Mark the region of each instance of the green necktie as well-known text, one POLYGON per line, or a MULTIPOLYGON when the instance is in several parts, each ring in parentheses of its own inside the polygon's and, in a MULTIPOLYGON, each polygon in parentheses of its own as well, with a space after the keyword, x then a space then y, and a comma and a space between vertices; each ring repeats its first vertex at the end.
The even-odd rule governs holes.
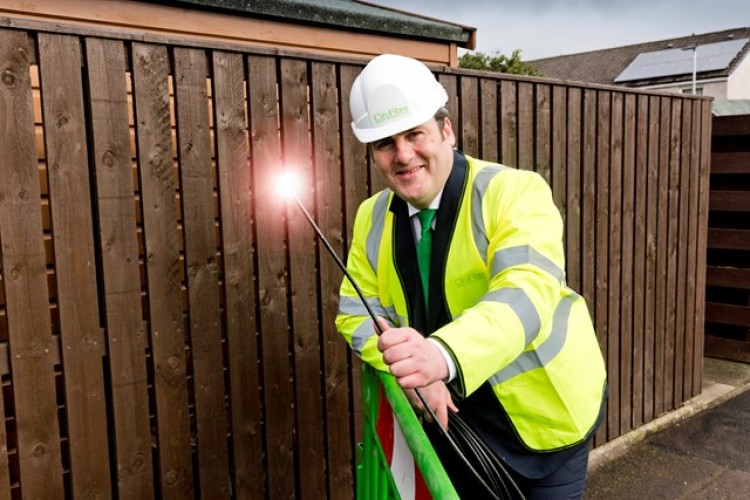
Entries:
POLYGON ((421 236, 416 246, 418 262, 424 295, 425 305, 427 306, 428 302, 429 288, 429 283, 430 261, 432 241, 432 222, 436 213, 436 209, 426 209, 416 213, 420 221, 421 225, 421 236))

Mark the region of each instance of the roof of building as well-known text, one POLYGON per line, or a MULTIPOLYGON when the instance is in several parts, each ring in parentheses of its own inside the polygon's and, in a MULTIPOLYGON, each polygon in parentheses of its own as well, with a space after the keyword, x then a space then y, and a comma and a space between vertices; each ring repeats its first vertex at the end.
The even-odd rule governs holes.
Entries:
MULTIPOLYGON (((672 49, 684 49, 733 40, 750 38, 750 26, 716 32, 695 35, 580 53, 541 59, 525 62, 541 71, 544 76, 559 79, 604 84, 613 84, 620 74, 641 54, 672 49)), ((698 73, 699 78, 703 79, 729 76, 750 50, 750 41, 747 41, 727 64, 720 68, 698 73)), ((680 81, 689 81, 692 77, 692 66, 690 71, 684 74, 652 77, 622 82, 626 85, 655 85, 661 83, 680 81)))
POLYGON ((359 0, 145 0, 150 2, 190 8, 229 12, 240 15, 250 15, 259 18, 352 30, 359 30, 371 33, 402 36, 408 38, 455 43, 461 48, 473 49, 475 45, 476 28, 381 6, 359 0))

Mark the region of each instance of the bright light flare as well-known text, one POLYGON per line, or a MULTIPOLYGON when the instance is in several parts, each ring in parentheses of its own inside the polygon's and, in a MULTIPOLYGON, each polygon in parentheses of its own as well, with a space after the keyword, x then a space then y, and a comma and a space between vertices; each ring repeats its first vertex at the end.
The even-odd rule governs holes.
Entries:
POLYGON ((294 198, 298 198, 301 188, 302 182, 300 177, 291 171, 285 171, 276 179, 276 191, 279 196, 285 199, 289 200, 294 198))

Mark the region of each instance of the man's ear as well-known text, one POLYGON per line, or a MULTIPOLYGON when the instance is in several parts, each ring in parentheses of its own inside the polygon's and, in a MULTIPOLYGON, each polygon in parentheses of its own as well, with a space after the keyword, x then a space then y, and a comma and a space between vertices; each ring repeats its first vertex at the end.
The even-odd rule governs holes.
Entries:
POLYGON ((445 117, 443 120, 443 128, 442 130, 444 138, 449 141, 451 147, 456 147, 456 137, 454 133, 452 128, 452 124, 449 117, 445 117))

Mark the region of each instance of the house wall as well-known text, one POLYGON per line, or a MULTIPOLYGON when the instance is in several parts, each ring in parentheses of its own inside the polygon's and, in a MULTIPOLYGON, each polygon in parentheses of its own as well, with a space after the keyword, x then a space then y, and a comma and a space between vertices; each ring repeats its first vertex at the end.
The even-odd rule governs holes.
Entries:
POLYGON ((730 77, 728 83, 728 87, 727 98, 732 99, 750 99, 750 55, 747 54, 736 70, 730 77))
MULTIPOLYGON (((699 91, 699 95, 712 97, 720 99, 726 99, 728 94, 727 87, 727 80, 722 80, 704 81, 698 80, 696 85, 699 91)), ((639 88, 666 91, 681 95, 685 94, 689 95, 691 90, 692 82, 678 82, 678 83, 639 87, 639 88)))
POLYGON ((3 17, 21 20, 53 22, 84 27, 104 27, 132 33, 137 36, 159 35, 186 36, 193 40, 229 42, 276 49, 301 50, 307 53, 368 58, 383 53, 396 53, 413 57, 432 64, 457 66, 457 45, 453 43, 410 40, 402 37, 377 35, 331 28, 307 26, 235 15, 125 0, 42 0, 3 0, 0 4, 0 24, 15 26, 15 22, 3 17))

